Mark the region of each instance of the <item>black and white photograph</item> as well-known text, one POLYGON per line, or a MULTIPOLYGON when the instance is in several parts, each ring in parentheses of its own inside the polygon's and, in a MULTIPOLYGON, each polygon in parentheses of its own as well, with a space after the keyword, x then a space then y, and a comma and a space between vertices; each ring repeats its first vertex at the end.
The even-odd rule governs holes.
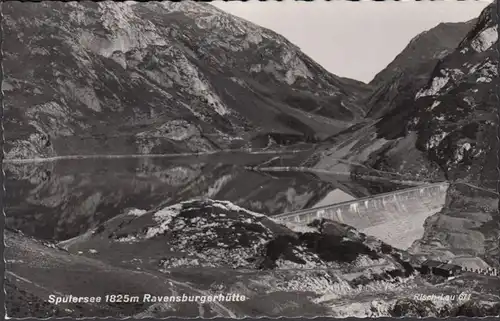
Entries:
POLYGON ((141 2, 79 1, 2 2, 3 129, 5 304, 8 318, 102 317, 131 318, 358 317, 477 317, 500 316, 499 111, 500 103, 497 1, 231 1, 198 2, 186 0, 141 2))

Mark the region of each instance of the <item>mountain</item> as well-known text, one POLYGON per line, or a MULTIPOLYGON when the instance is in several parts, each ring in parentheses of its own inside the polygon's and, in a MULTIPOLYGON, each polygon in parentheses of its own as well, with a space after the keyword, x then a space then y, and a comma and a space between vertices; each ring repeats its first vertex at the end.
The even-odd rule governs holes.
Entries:
POLYGON ((403 104, 393 113, 387 114, 381 122, 377 123, 378 136, 390 139, 412 133, 416 135, 416 148, 425 154, 426 158, 436 164, 447 179, 453 180, 460 179, 486 187, 495 187, 491 174, 496 172, 496 147, 497 111, 496 80, 498 76, 498 55, 495 47, 498 40, 497 29, 497 21, 494 6, 490 5, 485 9, 472 29, 453 52, 442 59, 435 67, 427 84, 415 96, 412 103, 403 104), (394 126, 398 120, 401 126, 394 126), (409 109, 411 114, 405 115, 409 109))
POLYGON ((362 96, 368 93, 368 87, 360 82, 332 75, 308 57, 297 47, 278 34, 226 13, 208 4, 188 1, 184 2, 117 3, 113 2, 50 2, 32 3, 10 2, 4 7, 5 107, 6 158, 25 158, 91 154, 123 154, 201 152, 246 146, 265 147, 271 142, 282 144, 316 141, 344 129, 363 117, 366 111, 360 101, 362 96))
POLYGON ((418 68, 419 64, 438 60, 455 50, 461 41, 477 22, 477 19, 472 19, 466 22, 458 22, 454 23, 444 22, 440 23, 435 27, 421 33, 414 37, 406 47, 395 58, 390 64, 376 75, 369 84, 374 86, 378 86, 385 82, 389 81, 404 70, 418 68))
MULTIPOLYGON (((498 63, 495 3, 486 8, 457 45, 445 44, 446 54, 436 45, 407 52, 393 64, 370 85, 329 74, 281 36, 224 13, 208 5, 191 2, 140 3, 10 2, 4 4, 6 95, 5 133, 7 158, 24 158, 79 154, 122 154, 212 151, 217 149, 310 143, 300 152, 289 146, 274 154, 240 153, 235 160, 227 161, 234 152, 202 155, 190 159, 100 158, 24 164, 9 163, 6 167, 7 212, 5 238, 7 314, 11 317, 93 316, 138 317, 314 317, 320 315, 340 317, 421 316, 445 317, 498 315, 500 278, 467 272, 453 278, 415 273, 414 263, 428 258, 460 265, 500 267, 497 167, 498 99, 495 95, 498 63), (447 180, 450 184, 442 211, 426 219, 424 235, 405 252, 338 222, 320 219, 306 226, 281 223, 268 215, 312 206, 332 189, 356 190, 355 197, 371 195, 370 188, 355 186, 356 178, 367 174, 422 182, 447 180), (48 303, 49 294, 70 294, 85 297, 123 292, 132 296, 181 297, 181 302, 98 302, 94 304, 48 303), (346 173, 344 181, 296 172, 272 173, 245 170, 247 166, 258 170, 263 166, 300 167, 346 173), (471 291, 471 300, 442 303, 417 300, 415 294, 434 293, 454 295, 471 291), (246 297, 241 301, 182 302, 183 295, 193 298, 236 293, 246 297), (372 86, 384 87, 368 98, 390 104, 369 110, 365 103, 372 86), (410 72, 418 74, 418 81, 404 86, 410 72)), ((426 47, 433 40, 424 35, 413 42, 426 47)))
POLYGON ((410 42, 404 49, 387 67, 377 74, 369 84, 375 88, 367 99, 368 117, 377 118, 394 109, 406 99, 413 98, 419 89, 427 84, 434 68, 441 58, 443 58, 455 50, 459 44, 476 23, 478 19, 474 19, 467 22, 451 23, 441 23, 435 27, 416 36, 410 42))
MULTIPOLYGON (((442 212, 427 220, 425 237, 413 248, 417 252, 435 253, 476 256, 498 267, 500 228, 500 220, 498 216, 497 170, 498 100, 496 84, 498 80, 497 21, 494 3, 485 8, 471 29, 453 51, 441 58, 434 68, 427 83, 412 97, 408 97, 406 92, 398 93, 403 99, 378 119, 368 119, 330 138, 329 144, 321 148, 309 161, 318 169, 347 170, 356 175, 362 174, 381 175, 386 172, 396 173, 409 179, 424 181, 448 180, 453 184, 448 192, 447 203, 442 212)), ((398 102, 397 96, 386 100, 398 102)))
MULTIPOLYGON (((337 158, 349 159, 374 169, 402 173, 415 178, 455 179, 460 177, 471 182, 484 183, 490 179, 496 165, 494 154, 495 144, 496 115, 495 78, 498 74, 497 70, 498 60, 494 45, 497 40, 494 10, 492 4, 484 10, 474 26, 467 34, 454 51, 439 60, 425 85, 419 89, 411 99, 405 98, 391 110, 378 119, 366 119, 328 139, 314 158, 318 159, 317 167, 327 169, 346 167, 336 162, 337 158)), ((399 94, 406 97, 406 91, 399 94)))

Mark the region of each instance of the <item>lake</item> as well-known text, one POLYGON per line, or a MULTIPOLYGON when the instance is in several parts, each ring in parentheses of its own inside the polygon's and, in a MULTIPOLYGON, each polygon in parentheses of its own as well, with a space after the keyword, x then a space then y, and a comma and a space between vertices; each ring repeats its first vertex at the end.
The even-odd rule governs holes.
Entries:
MULTIPOLYGON (((276 154, 255 154, 238 152, 199 156, 77 159, 21 164, 5 164, 6 180, 6 223, 8 227, 19 229, 28 235, 47 240, 63 240, 76 236, 130 208, 147 209, 201 197, 230 201, 247 209, 272 216, 280 213, 340 202, 398 189, 406 187, 392 184, 357 181, 351 180, 348 175, 319 175, 295 172, 263 173, 249 170, 245 167, 261 164, 277 156, 276 154)), ((286 162, 294 162, 307 156, 307 152, 281 152, 279 156, 286 162)))

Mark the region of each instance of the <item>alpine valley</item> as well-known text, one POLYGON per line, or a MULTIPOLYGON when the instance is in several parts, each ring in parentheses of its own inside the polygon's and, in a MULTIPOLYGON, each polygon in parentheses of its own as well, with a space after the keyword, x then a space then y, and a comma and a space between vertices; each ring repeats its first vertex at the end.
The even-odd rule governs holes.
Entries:
MULTIPOLYGON (((500 276, 464 272, 452 277, 423 273, 422 262, 430 259, 474 270, 500 270, 500 217, 498 213, 498 40, 496 2, 488 5, 477 19, 461 23, 443 23, 413 38, 405 49, 368 84, 330 73, 279 34, 229 14, 207 3, 190 1, 174 2, 3 2, 3 52, 5 211, 6 308, 8 317, 237 317, 401 317, 491 316, 500 314, 500 276), (334 203, 375 197, 438 181, 448 183, 441 207, 410 227, 419 233, 406 247, 370 232, 325 217, 306 224, 286 223, 272 216, 319 206, 335 195, 334 203), (144 295, 199 298, 233 293, 246 298, 242 301, 211 300, 155 302, 139 299, 120 304, 103 300, 108 293, 144 299, 144 295), (49 302, 49 296, 103 297, 98 303, 49 302), (421 300, 421 293, 449 299, 421 300)), ((398 209, 411 206, 398 199, 398 209)))

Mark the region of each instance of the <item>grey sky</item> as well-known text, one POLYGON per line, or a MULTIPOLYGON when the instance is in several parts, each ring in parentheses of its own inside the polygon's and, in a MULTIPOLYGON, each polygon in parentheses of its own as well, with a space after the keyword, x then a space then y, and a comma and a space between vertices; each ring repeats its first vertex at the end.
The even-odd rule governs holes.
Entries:
POLYGON ((453 22, 466 21, 477 17, 480 13, 491 1, 460 1, 454 0, 434 2, 395 2, 391 1, 377 2, 368 1, 352 2, 343 0, 328 2, 320 0, 305 3, 287 0, 282 2, 269 1, 265 2, 252 1, 246 2, 211 2, 219 8, 281 34, 300 47, 304 52, 331 72, 340 76, 352 78, 368 82, 381 70, 391 62, 394 58, 408 43, 416 35, 435 26, 441 22, 453 22))

